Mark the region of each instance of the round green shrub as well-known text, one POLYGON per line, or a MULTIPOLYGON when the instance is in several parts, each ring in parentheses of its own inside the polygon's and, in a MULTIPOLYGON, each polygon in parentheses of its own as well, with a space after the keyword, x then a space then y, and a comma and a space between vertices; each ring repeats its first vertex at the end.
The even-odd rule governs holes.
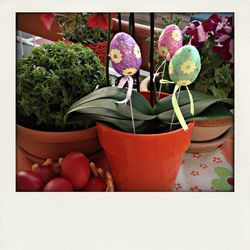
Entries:
POLYGON ((94 54, 91 49, 83 47, 81 44, 66 44, 62 42, 51 43, 53 44, 46 43, 33 49, 30 55, 22 57, 17 60, 17 68, 16 91, 17 97, 16 101, 17 107, 17 123, 21 125, 35 129, 50 131, 61 131, 84 128, 90 125, 88 121, 84 121, 82 124, 66 125, 64 122, 64 116, 69 107, 75 102, 84 96, 95 90, 97 86, 102 87, 107 86, 104 67, 101 64, 99 60, 94 54))

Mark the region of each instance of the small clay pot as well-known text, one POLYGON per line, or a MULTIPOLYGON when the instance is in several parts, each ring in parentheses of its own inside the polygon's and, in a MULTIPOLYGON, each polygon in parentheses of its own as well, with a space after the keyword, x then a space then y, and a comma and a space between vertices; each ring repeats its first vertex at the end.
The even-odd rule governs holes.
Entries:
POLYGON ((17 144, 22 152, 33 162, 42 163, 48 158, 55 160, 60 159, 58 158, 63 157, 68 153, 74 151, 79 151, 83 153, 88 156, 97 152, 101 149, 101 147, 98 138, 96 127, 76 131, 58 132, 52 132, 40 131, 27 128, 17 125, 16 128, 17 144))

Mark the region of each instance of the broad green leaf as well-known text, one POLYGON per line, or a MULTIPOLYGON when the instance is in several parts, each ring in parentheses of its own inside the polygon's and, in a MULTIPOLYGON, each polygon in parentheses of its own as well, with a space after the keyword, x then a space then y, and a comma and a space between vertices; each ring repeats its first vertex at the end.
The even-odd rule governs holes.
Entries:
MULTIPOLYGON (((190 112, 190 104, 180 106, 181 111, 185 119, 187 119, 198 116, 200 114, 206 109, 213 104, 218 102, 219 98, 209 98, 205 100, 195 101, 194 102, 194 117, 190 112)), ((160 114, 156 116, 161 120, 165 122, 169 122, 172 120, 173 112, 174 112, 173 109, 172 109, 165 112, 160 113, 160 114)), ((225 103, 226 102, 232 103, 230 99, 224 99, 225 103)), ((174 121, 175 123, 177 120, 176 115, 174 121)))
MULTIPOLYGON (((77 121, 82 118, 87 119, 89 119, 97 122, 101 122, 108 125, 109 126, 111 125, 124 131, 129 132, 133 132, 132 121, 131 119, 117 119, 117 118, 100 115, 89 114, 85 114, 75 113, 71 118, 71 122, 73 122, 77 121)), ((138 121, 136 120, 134 121, 136 133, 140 133, 145 130, 144 129, 143 125, 147 123, 147 121, 138 121)))
MULTIPOLYGON (((82 104, 95 100, 100 99, 106 99, 108 98, 113 99, 116 101, 121 101, 125 98, 127 90, 128 89, 123 89, 115 87, 107 87, 95 91, 86 96, 73 104, 70 108, 70 110, 71 110, 82 104)), ((133 90, 132 96, 132 100, 133 108, 134 106, 137 110, 142 112, 146 114, 152 114, 154 113, 152 108, 148 101, 140 94, 134 91, 133 90)))
MULTIPOLYGON (((88 114, 97 114, 107 116, 105 115, 109 116, 110 115, 105 113, 106 111, 110 111, 126 118, 126 117, 131 119, 132 116, 129 104, 119 104, 115 103, 116 100, 108 98, 106 99, 99 99, 80 104, 74 108, 69 110, 67 113, 67 115, 70 113, 75 112, 79 112, 83 114, 85 113, 88 114)), ((157 116, 153 115, 149 115, 142 113, 135 108, 135 104, 133 107, 133 113, 134 119, 139 120, 151 120, 155 118, 157 116)))
POLYGON ((187 121, 198 120, 218 119, 219 118, 232 118, 233 120, 233 113, 228 110, 222 103, 215 103, 206 109, 200 114, 198 116, 192 117, 189 119, 187 119, 187 121))
MULTIPOLYGON (((159 102, 154 108, 155 113, 158 114, 173 109, 172 104, 172 96, 170 95, 159 100, 159 102)), ((200 92, 191 90, 192 91, 190 91, 193 97, 194 103, 197 101, 207 99, 214 99, 214 97, 212 96, 210 96, 200 92)), ((186 104, 189 104, 190 101, 188 93, 186 90, 182 90, 184 91, 180 91, 180 96, 179 94, 178 102, 179 106, 182 106, 186 104)))

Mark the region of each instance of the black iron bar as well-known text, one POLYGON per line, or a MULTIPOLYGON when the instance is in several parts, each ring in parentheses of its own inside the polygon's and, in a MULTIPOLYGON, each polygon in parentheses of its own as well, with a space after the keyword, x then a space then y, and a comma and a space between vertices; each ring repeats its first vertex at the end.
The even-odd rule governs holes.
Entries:
POLYGON ((122 28, 121 17, 121 13, 118 13, 118 22, 119 32, 122 32, 122 28))

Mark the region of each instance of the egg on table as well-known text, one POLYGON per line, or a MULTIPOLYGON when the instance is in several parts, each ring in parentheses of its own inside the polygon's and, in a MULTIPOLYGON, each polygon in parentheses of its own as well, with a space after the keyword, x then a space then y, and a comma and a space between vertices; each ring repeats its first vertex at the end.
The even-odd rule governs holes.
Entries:
POLYGON ((140 49, 138 45, 134 39, 128 34, 123 32, 120 32, 115 35, 111 41, 110 46, 110 58, 113 68, 120 74, 124 76, 131 76, 135 74, 140 68, 142 61, 140 49))
POLYGON ((182 45, 182 36, 181 31, 177 25, 173 24, 166 26, 163 30, 159 38, 158 45, 158 51, 161 56, 165 59, 169 61, 175 53, 182 45))

